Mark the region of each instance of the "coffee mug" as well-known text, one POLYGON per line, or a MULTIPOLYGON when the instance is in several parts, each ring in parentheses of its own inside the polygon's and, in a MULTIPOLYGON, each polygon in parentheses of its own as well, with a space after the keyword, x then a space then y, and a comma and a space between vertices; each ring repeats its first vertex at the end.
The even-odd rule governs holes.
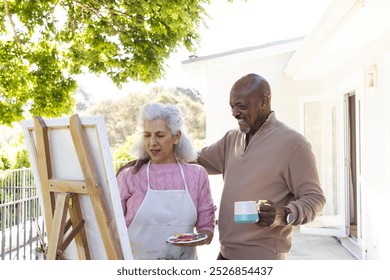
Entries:
POLYGON ((257 222, 259 218, 258 214, 257 205, 256 201, 239 201, 234 203, 234 222, 238 224, 249 223, 255 223, 257 222))

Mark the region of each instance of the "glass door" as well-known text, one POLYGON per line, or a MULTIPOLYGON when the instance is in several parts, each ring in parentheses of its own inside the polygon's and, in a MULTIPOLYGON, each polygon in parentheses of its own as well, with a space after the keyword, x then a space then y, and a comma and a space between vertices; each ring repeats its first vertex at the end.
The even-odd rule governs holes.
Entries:
POLYGON ((342 108, 343 100, 321 96, 302 97, 300 104, 300 115, 301 132, 311 144, 316 158, 320 181, 322 187, 327 200, 326 204, 321 214, 311 223, 301 226, 301 232, 306 233, 344 237, 348 236, 348 229, 346 226, 346 193, 344 185, 344 159, 343 130, 343 115, 342 108))

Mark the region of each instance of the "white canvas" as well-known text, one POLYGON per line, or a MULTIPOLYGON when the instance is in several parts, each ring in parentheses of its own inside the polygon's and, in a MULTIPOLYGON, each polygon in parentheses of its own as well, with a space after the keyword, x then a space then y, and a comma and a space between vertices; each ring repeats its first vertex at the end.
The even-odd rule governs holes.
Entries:
MULTIPOLYGON (((124 259, 133 259, 121 204, 107 133, 103 116, 80 116, 81 123, 86 132, 87 136, 100 184, 102 188, 110 216, 118 235, 111 237, 119 239, 121 246, 124 259)), ((45 123, 48 128, 49 144, 53 179, 66 180, 84 180, 84 178, 72 139, 69 127, 70 118, 56 118, 52 119, 44 119, 45 123)), ((106 253, 92 206, 91 201, 88 195, 80 194, 80 200, 88 243, 92 259, 107 259, 106 253)), ((24 120, 21 123, 24 136, 41 204, 43 206, 42 194, 37 163, 37 149, 34 128, 34 120, 24 120)), ((78 259, 77 252, 73 241, 66 250, 64 255, 66 259, 78 259)))

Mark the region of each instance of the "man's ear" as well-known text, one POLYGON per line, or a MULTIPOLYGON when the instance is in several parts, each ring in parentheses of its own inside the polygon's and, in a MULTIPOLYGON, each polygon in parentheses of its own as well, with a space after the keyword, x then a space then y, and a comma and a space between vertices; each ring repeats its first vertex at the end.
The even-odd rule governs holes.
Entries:
POLYGON ((174 144, 177 145, 179 143, 181 135, 181 131, 179 130, 174 136, 174 144))
POLYGON ((267 96, 263 96, 261 99, 261 109, 264 110, 265 110, 270 107, 270 97, 268 94, 267 96))

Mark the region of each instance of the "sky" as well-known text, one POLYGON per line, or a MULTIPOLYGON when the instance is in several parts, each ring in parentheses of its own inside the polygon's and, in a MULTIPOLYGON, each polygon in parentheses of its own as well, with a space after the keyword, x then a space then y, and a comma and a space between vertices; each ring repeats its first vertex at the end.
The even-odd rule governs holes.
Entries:
MULTIPOLYGON (((305 36, 309 34, 332 1, 331 0, 234 0, 230 3, 226 0, 213 0, 206 10, 211 19, 207 21, 207 27, 200 28, 201 41, 196 54, 199 57, 267 43, 301 36, 305 36)), ((165 78, 153 84, 148 85, 138 82, 131 82, 119 90, 107 77, 90 75, 80 76, 78 80, 80 86, 99 100, 114 96, 120 97, 131 91, 146 91, 151 87, 158 85, 167 87, 182 86, 186 84, 185 77, 180 74, 181 62, 188 59, 191 53, 180 47, 167 62, 167 73, 165 78)))

